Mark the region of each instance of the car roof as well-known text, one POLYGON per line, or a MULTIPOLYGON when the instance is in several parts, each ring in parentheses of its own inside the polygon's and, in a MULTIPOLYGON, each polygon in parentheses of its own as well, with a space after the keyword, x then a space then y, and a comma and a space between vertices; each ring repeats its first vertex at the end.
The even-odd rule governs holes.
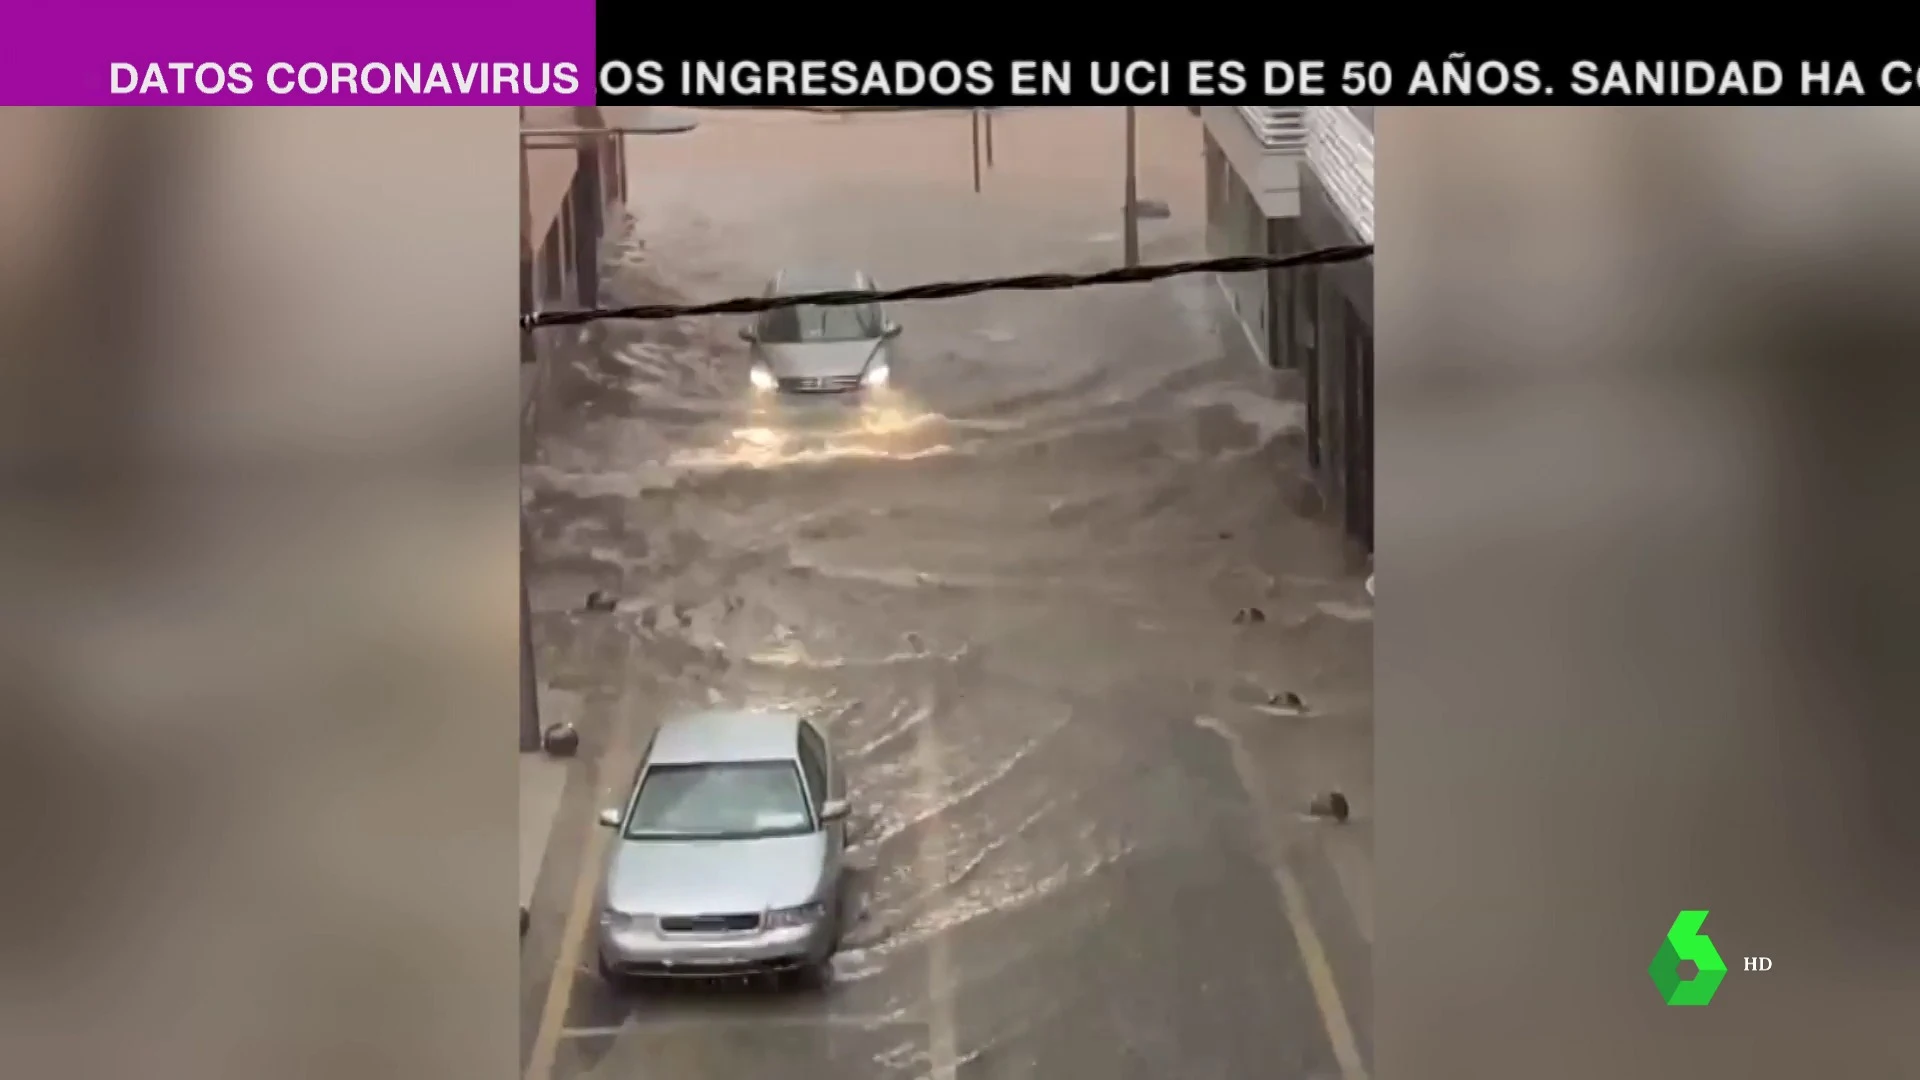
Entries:
POLYGON ((776 275, 769 290, 785 293, 800 293, 870 288, 871 280, 864 271, 846 268, 816 265, 784 268, 776 275))
POLYGON ((739 710, 713 710, 677 717, 664 722, 657 730, 648 760, 650 764, 700 764, 794 759, 797 755, 799 715, 786 712, 739 710))

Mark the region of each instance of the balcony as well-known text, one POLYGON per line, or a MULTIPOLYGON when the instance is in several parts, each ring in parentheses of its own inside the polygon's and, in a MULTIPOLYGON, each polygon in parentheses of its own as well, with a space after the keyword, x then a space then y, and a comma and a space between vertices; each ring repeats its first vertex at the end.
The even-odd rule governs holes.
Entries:
POLYGON ((1264 153, 1299 154, 1306 148, 1308 137, 1304 114, 1311 110, 1302 108, 1242 106, 1238 109, 1264 153))
POLYGON ((1304 112, 1306 159, 1334 204, 1347 218, 1362 239, 1370 244, 1374 238, 1374 137, 1371 108, 1359 110, 1343 106, 1311 107, 1300 110, 1256 110, 1304 112))
POLYGON ((1311 167, 1333 203, 1365 242, 1374 240, 1374 109, 1370 107, 1232 107, 1208 106, 1201 109, 1202 118, 1212 136, 1268 217, 1291 217, 1299 214, 1298 171, 1302 159, 1311 167))
POLYGON ((1257 203, 1261 213, 1268 218, 1292 218, 1299 214, 1299 170, 1304 157, 1306 134, 1302 109, 1234 106, 1201 106, 1200 115, 1208 134, 1257 203))

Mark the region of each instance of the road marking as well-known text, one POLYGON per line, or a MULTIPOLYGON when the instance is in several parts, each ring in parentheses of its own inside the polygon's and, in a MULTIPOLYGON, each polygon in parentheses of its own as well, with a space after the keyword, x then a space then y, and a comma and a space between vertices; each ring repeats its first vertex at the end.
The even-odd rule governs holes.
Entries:
MULTIPOLYGON (((934 931, 928 946, 928 1051, 931 1080, 954 1080, 958 1070, 957 1032, 953 995, 951 944, 947 933, 934 931)), ((937 810, 931 817, 918 853, 917 868, 930 893, 935 894, 946 887, 950 871, 944 839, 944 821, 937 810)), ((942 750, 933 724, 922 725, 917 745, 916 760, 925 796, 937 806, 941 800, 945 770, 942 750)))
POLYGON ((1323 942, 1308 913, 1307 894, 1287 862, 1285 848, 1260 810, 1262 801, 1256 793, 1258 773, 1243 742, 1231 728, 1213 716, 1197 716, 1196 725, 1219 736, 1227 743, 1236 773, 1254 805, 1261 839, 1269 854, 1268 865, 1279 894, 1282 910, 1297 944, 1306 975, 1343 1080, 1368 1080, 1368 1073, 1323 942))
POLYGON ((529 1080, 551 1080, 564 1020, 570 1004, 572 987, 584 948, 597 890, 600 859, 603 851, 605 827, 599 824, 597 813, 588 817, 590 832, 582 838, 582 861, 569 907, 561 940, 525 1076, 529 1080))

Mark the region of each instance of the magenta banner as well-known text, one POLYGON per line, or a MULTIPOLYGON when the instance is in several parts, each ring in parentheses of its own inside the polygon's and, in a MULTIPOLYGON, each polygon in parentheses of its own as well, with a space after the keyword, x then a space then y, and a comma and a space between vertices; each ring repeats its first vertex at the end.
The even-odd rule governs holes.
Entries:
POLYGON ((323 0, 303 6, 300 0, 175 0, 149 3, 30 0, 10 7, 6 20, 7 61, 0 65, 0 105, 101 105, 594 104, 594 0, 390 0, 323 0))

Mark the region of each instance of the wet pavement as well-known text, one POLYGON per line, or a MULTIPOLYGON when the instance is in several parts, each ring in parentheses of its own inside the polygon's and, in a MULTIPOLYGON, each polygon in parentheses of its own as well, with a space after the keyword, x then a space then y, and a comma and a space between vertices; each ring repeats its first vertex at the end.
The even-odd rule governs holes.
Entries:
MULTIPOLYGON (((773 402, 750 389, 736 319, 609 325, 554 370, 526 497, 534 529, 536 634, 551 695, 572 702, 586 739, 536 899, 536 926, 525 943, 527 1051, 541 1077, 1083 1078, 1352 1077, 1368 1037, 1371 606, 1361 568, 1330 525, 1302 520, 1300 417, 1217 318, 1220 295, 1211 279, 905 305, 894 388, 862 398, 773 402), (631 775, 631 759, 657 715, 705 703, 794 705, 820 718, 851 772, 861 911, 825 994, 792 996, 727 985, 621 995, 601 985, 579 940, 591 901, 593 810, 631 775), (1356 816, 1346 827, 1308 824, 1295 812, 1322 786, 1347 790, 1356 816), (1280 690, 1299 693, 1309 716, 1255 707, 1280 690), (612 614, 579 611, 594 588, 621 598, 612 614)), ((974 195, 965 117, 710 114, 696 134, 629 143, 633 234, 616 246, 608 301, 708 300, 758 291, 781 265, 821 262, 867 268, 883 285, 1117 263, 1121 137, 1119 110, 1024 110, 996 122, 994 167, 974 195)), ((1184 258, 1201 248, 1200 127, 1182 109, 1142 110, 1142 194, 1169 202, 1173 217, 1142 227, 1147 259, 1184 258)))

